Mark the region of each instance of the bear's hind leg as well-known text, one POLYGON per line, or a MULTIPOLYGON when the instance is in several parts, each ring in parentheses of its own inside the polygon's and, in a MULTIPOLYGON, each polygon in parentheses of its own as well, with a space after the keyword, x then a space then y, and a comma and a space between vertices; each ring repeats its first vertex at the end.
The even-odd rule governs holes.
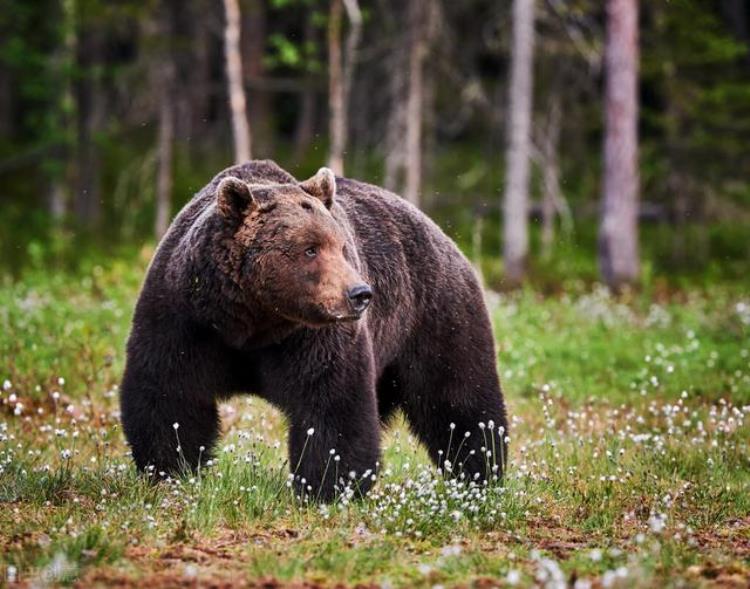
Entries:
POLYGON ((506 418, 494 395, 472 394, 467 404, 466 397, 459 402, 448 401, 445 397, 464 395, 466 391, 460 388, 449 389, 441 388, 439 394, 443 399, 434 399, 436 388, 404 403, 404 410, 410 427, 426 447, 432 461, 447 474, 470 480, 485 480, 501 477, 506 465, 507 448, 504 440, 507 433, 506 418))
POLYGON ((456 317, 453 324, 446 322, 444 316, 436 322, 433 330, 426 328, 424 333, 432 333, 431 339, 413 347, 411 353, 400 359, 403 394, 403 409, 412 430, 427 447, 431 459, 448 474, 473 480, 500 479, 505 468, 507 452, 505 440, 508 432, 506 412, 497 373, 495 352, 489 320, 479 322, 467 315, 466 317, 456 317))

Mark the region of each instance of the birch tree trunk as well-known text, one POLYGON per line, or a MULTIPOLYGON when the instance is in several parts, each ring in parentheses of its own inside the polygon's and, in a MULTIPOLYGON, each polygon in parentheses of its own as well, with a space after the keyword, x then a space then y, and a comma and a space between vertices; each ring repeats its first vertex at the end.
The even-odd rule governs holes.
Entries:
POLYGON ((602 277, 611 289, 617 291, 624 285, 635 283, 639 274, 638 233, 638 197, 639 185, 637 123, 638 119, 638 5, 637 0, 607 0, 606 6, 607 24, 607 34, 605 50, 605 73, 606 79, 605 98, 604 176, 599 241, 599 260, 602 277))
POLYGON ((349 100, 361 30, 362 18, 357 0, 332 0, 329 17, 328 45, 329 49, 329 99, 331 144, 328 165, 337 175, 344 175, 344 155, 346 150, 348 135, 348 118, 349 100), (342 7, 345 7, 350 24, 347 36, 345 55, 341 53, 342 7))
POLYGON ((425 91, 424 64, 434 27, 430 24, 436 12, 431 0, 410 0, 405 4, 405 13, 398 16, 409 23, 398 36, 398 40, 390 57, 390 85, 391 103, 387 126, 384 186, 395 192, 402 192, 405 199, 419 207, 423 173, 423 136, 425 91))
POLYGON ((533 98, 534 0, 513 0, 513 24, 508 114, 509 127, 506 157, 506 182, 503 207, 504 215, 504 262, 506 279, 512 284, 519 284, 525 276, 529 242, 528 234, 529 180, 531 141, 531 117, 533 98))
POLYGON ((426 54, 427 0, 411 0, 409 7, 409 22, 411 33, 411 38, 409 60, 409 77, 408 94, 406 110, 406 176, 404 198, 416 206, 420 206, 420 195, 422 180, 422 142, 424 89, 423 78, 423 64, 426 54))
POLYGON ((341 36, 343 5, 342 0, 331 0, 328 27, 329 90, 329 130, 331 146, 328 161, 328 165, 336 175, 343 174, 343 154, 345 138, 345 114, 344 99, 341 36))
POLYGON ((560 139, 562 110, 559 84, 555 84, 552 89, 552 94, 549 99, 548 120, 541 142, 541 158, 543 191, 542 204, 542 229, 541 233, 542 257, 547 259, 551 256, 555 233, 555 223, 557 210, 562 199, 562 192, 560 186, 560 173, 558 152, 560 139))
MULTIPOLYGON (((435 170, 435 161, 437 142, 437 95, 438 67, 427 64, 424 68, 422 113, 422 176, 427 178, 431 177, 435 170)), ((432 58, 436 61, 440 59, 437 53, 442 41, 440 37, 444 23, 441 4, 433 0, 429 0, 425 36, 428 55, 433 51, 436 55, 432 58)), ((423 192, 421 202, 422 208, 430 208, 432 204, 432 194, 423 192)))
POLYGON ((404 135, 405 135, 407 111, 405 98, 408 81, 406 75, 406 61, 403 55, 408 52, 408 44, 406 40, 406 35, 402 33, 395 49, 389 57, 389 65, 390 77, 389 84, 390 102, 385 141, 385 156, 384 187, 393 192, 400 192, 402 175, 405 165, 404 135))
POLYGON ((238 0, 223 0, 226 15, 225 36, 225 60, 235 151, 235 163, 243 163, 251 159, 251 133, 247 115, 246 101, 243 80, 242 63, 240 49, 240 13, 238 0))

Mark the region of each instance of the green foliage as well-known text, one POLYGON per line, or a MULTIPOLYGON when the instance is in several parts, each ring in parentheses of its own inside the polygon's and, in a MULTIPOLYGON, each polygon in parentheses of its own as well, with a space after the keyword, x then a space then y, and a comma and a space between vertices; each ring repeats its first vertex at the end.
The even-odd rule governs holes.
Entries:
MULTIPOLYGON (((325 46, 322 41, 323 35, 318 35, 322 39, 316 39, 312 36, 300 36, 296 30, 293 34, 276 32, 270 34, 268 38, 269 51, 264 59, 264 63, 272 71, 281 69, 312 74, 322 73, 324 65, 325 46)), ((319 0, 272 0, 271 5, 278 13, 302 12, 308 22, 307 26, 313 29, 323 29, 326 23, 325 4, 320 4, 319 0)))
MULTIPOLYGON (((80 260, 131 249, 153 233, 158 95, 154 90, 158 66, 171 50, 178 69, 177 132, 174 163, 173 212, 232 160, 223 90, 220 14, 211 6, 214 21, 195 18, 209 9, 201 0, 181 4, 82 0, 4 1, 0 13, 0 76, 9 88, 11 132, 0 137, 0 224, 0 268, 16 276, 27 268, 75 268, 80 260), (84 227, 73 208, 81 174, 83 85, 94 84, 106 110, 91 139, 97 160, 103 213, 97 226, 84 227), (58 221, 48 213, 50 186, 59 186, 67 196, 68 217, 58 221), (157 33, 160 11, 175 9, 173 35, 157 33), (78 51, 93 34, 98 41, 97 51, 78 51), (207 77, 194 76, 207 67, 207 77)), ((746 137, 750 136, 750 84, 748 80, 748 42, 715 2, 678 0, 643 4, 641 24, 641 173, 643 201, 662 205, 657 226, 642 226, 643 282, 677 284, 736 279, 747 274, 750 186, 745 170, 750 168, 746 137)), ((470 253, 477 233, 481 233, 481 257, 490 285, 502 287, 500 212, 503 138, 502 119, 508 13, 496 3, 480 0, 470 3, 444 3, 440 42, 426 62, 426 79, 434 81, 435 112, 425 130, 425 210, 470 253)), ((532 227, 531 283, 547 290, 557 289, 566 278, 596 279, 596 205, 600 192, 601 111, 598 78, 587 55, 601 50, 601 4, 587 0, 540 6, 534 123, 543 131, 550 94, 560 93, 564 110, 560 156, 562 190, 575 219, 573 233, 558 232, 551 256, 541 257, 537 227, 532 227)), ((263 76, 281 82, 271 101, 272 158, 301 175, 321 166, 328 148, 326 134, 316 134, 305 154, 291 144, 302 109, 302 92, 313 89, 316 99, 313 133, 325 128, 324 98, 328 4, 315 0, 270 0, 263 5, 266 32, 263 76)), ((383 178, 382 142, 389 105, 389 56, 403 27, 397 10, 379 11, 363 3, 365 22, 350 114, 353 126, 359 112, 368 112, 366 124, 358 123, 347 156, 347 174, 379 184, 383 178)), ((541 191, 540 169, 534 171, 532 197, 538 203, 541 191)))
POLYGON ((667 188, 660 191, 664 197, 675 198, 674 189, 687 193, 694 202, 703 199, 706 192, 725 193, 725 185, 737 180, 746 182, 747 176, 741 171, 750 165, 744 139, 750 132, 750 82, 747 75, 749 65, 750 47, 747 42, 733 36, 710 3, 691 0, 681 0, 677 2, 650 4, 644 8, 651 25, 643 31, 642 83, 655 97, 643 103, 643 116, 647 124, 644 137, 648 148, 655 148, 652 157, 662 165, 661 181, 667 188))
POLYGON ((285 37, 279 34, 270 35, 269 42, 275 54, 267 59, 267 63, 272 66, 279 65, 294 68, 299 67, 302 60, 300 49, 297 45, 291 42, 285 37))
MULTIPOLYGON (((70 115, 72 106, 65 92, 65 83, 73 74, 73 65, 70 55, 61 48, 71 25, 70 15, 64 11, 70 6, 68 2, 62 8, 57 2, 25 3, 8 2, 0 17, 0 30, 5 32, 0 48, 0 61, 14 76, 19 100, 26 104, 15 144, 25 148, 32 147, 47 149, 59 144, 69 145, 73 139, 62 124, 62 117, 70 115)), ((7 155, 11 146, 5 143, 3 154, 7 155)))

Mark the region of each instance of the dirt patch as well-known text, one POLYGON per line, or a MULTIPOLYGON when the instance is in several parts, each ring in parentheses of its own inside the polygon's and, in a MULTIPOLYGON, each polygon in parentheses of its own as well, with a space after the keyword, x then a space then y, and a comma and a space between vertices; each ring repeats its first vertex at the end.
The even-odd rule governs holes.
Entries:
POLYGON ((750 586, 750 572, 733 565, 722 567, 715 566, 711 564, 705 565, 696 565, 689 567, 686 571, 688 577, 702 582, 716 588, 727 589, 741 588, 745 589, 750 586))
POLYGON ((98 567, 87 572, 73 585, 82 589, 90 587, 108 587, 150 589, 158 589, 171 587, 184 588, 233 589, 237 588, 258 589, 375 589, 377 585, 348 585, 340 583, 323 584, 315 582, 301 581, 288 582, 269 577, 256 579, 249 578, 242 550, 250 543, 268 544, 282 540, 291 540, 299 535, 295 530, 273 530, 244 533, 227 531, 215 537, 202 538, 190 543, 175 543, 162 548, 134 546, 126 549, 123 560, 116 566, 98 567))
POLYGON ((377 589, 377 585, 361 585, 350 586, 339 583, 334 585, 322 585, 318 583, 302 582, 286 582, 271 578, 248 580, 241 574, 215 573, 205 574, 201 572, 194 573, 187 567, 188 573, 181 574, 175 571, 162 571, 142 576, 130 576, 114 569, 98 569, 83 577, 73 585, 77 588, 104 587, 126 588, 137 587, 141 589, 189 588, 214 589, 377 589))
POLYGON ((703 532, 699 532, 695 536, 699 546, 705 550, 715 550, 725 552, 736 558, 744 560, 750 560, 750 516, 727 523, 719 529, 703 532))

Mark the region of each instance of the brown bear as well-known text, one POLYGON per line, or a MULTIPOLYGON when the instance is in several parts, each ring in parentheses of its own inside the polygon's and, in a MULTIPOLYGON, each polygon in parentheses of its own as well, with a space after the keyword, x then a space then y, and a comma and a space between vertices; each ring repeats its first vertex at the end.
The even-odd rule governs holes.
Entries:
POLYGON ((289 420, 289 462, 299 492, 327 501, 346 486, 364 493, 373 484, 379 464, 381 427, 398 408, 402 410, 411 428, 443 471, 468 480, 486 481, 502 474, 505 457, 506 415, 497 372, 494 342, 483 294, 472 267, 449 238, 419 210, 397 196, 378 187, 334 175, 326 167, 302 183, 271 161, 255 161, 225 169, 194 197, 177 216, 153 257, 135 310, 121 391, 122 424, 137 466, 157 477, 196 467, 207 459, 220 429, 216 403, 240 392, 258 395, 279 408, 289 420), (335 468, 326 468, 332 449, 340 456, 335 468))

